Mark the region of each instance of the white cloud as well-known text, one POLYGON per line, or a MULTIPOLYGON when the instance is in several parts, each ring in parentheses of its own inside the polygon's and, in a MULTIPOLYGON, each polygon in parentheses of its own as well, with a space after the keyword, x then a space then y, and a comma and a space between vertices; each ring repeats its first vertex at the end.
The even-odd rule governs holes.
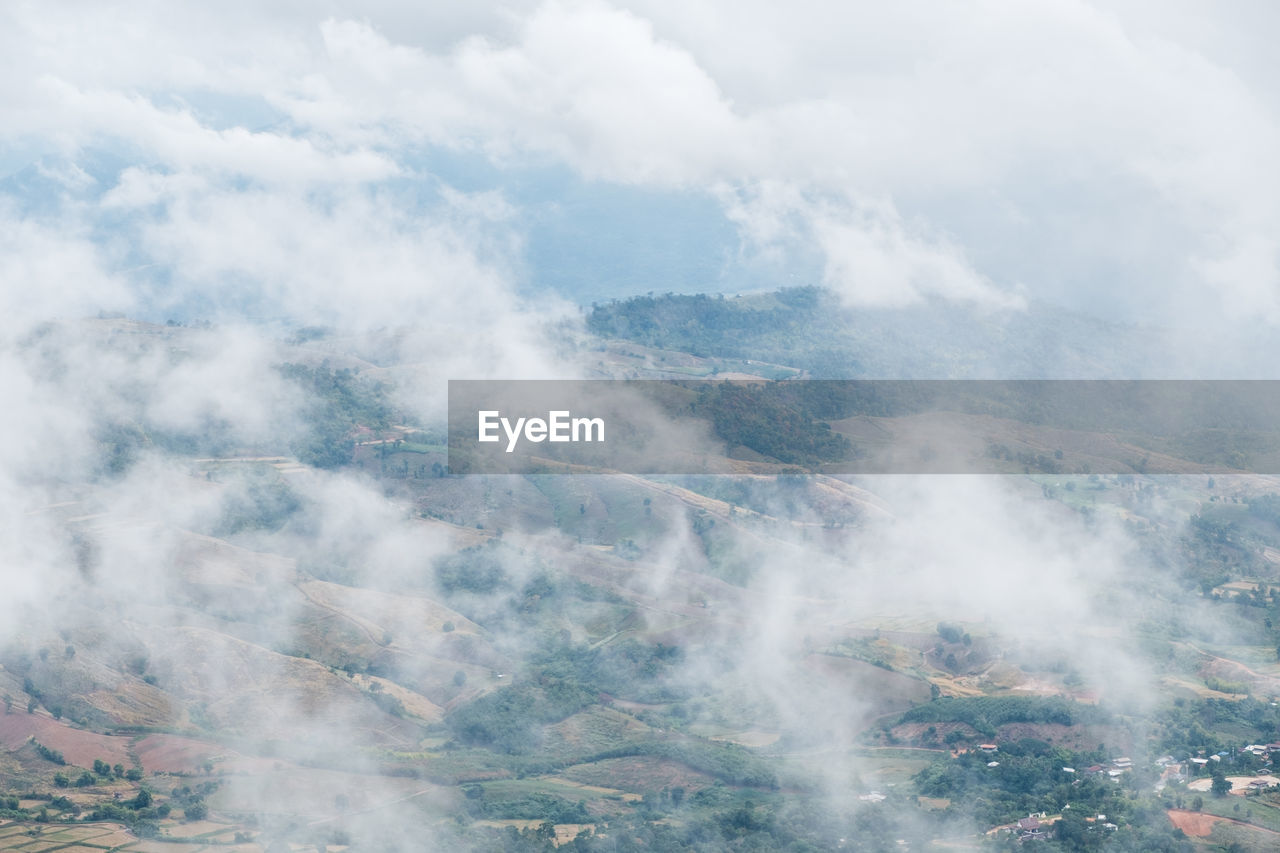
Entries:
POLYGON ((1112 8, 1074 0, 880 4, 652 3, 550 2, 452 11, 442 6, 230 4, 216 14, 196 8, 9 7, 2 43, 6 72, 0 99, 11 119, 0 134, 14 146, 37 138, 64 152, 110 137, 173 179, 192 172, 297 188, 334 183, 359 186, 416 173, 410 164, 423 144, 482 153, 499 167, 563 163, 591 180, 702 192, 728 186, 732 196, 772 182, 807 199, 789 214, 821 255, 831 282, 861 281, 848 295, 887 305, 932 295, 1008 303, 1011 291, 1108 309, 1115 293, 1178 317, 1261 314, 1279 320, 1280 277, 1268 241, 1280 223, 1280 205, 1267 190, 1280 176, 1269 154, 1280 141, 1277 94, 1256 29, 1273 15, 1265 8, 1124 2, 1112 8), (202 93, 262 100, 280 112, 271 127, 222 126, 185 101, 202 93), (1149 223, 1142 240, 1118 249, 1080 235, 1131 234, 1135 220, 1149 223), (994 210, 1017 224, 1017 235, 977 226, 994 210), (854 198, 852 213, 834 215, 824 199, 854 198), (899 213, 865 220, 868 200, 899 213))
POLYGON ((739 193, 721 189, 729 216, 739 224, 752 253, 776 263, 787 256, 786 248, 811 244, 817 247, 823 256, 823 282, 851 305, 895 308, 916 304, 930 298, 939 298, 996 309, 1020 309, 1026 304, 1019 289, 1001 289, 976 270, 955 241, 930 233, 924 225, 906 221, 889 201, 867 201, 805 192, 788 183, 766 182, 739 193))
POLYGON ((581 169, 585 175, 624 182, 670 184, 702 182, 718 174, 733 175, 741 168, 749 140, 715 82, 688 52, 657 39, 649 22, 630 13, 594 3, 569 6, 549 2, 528 20, 517 45, 498 48, 483 40, 470 40, 456 57, 463 83, 505 124, 510 124, 517 141, 537 150, 548 150, 581 169))
MULTIPOLYGON (((195 306, 233 320, 265 316, 336 327, 353 349, 394 350, 404 404, 437 415, 445 377, 548 377, 567 370, 547 344, 544 324, 573 315, 549 297, 520 298, 523 209, 500 189, 463 191, 422 173, 422 150, 437 146, 479 155, 501 170, 552 164, 596 181, 715 195, 742 232, 745 253, 780 261, 815 253, 827 282, 853 304, 897 306, 938 299, 1015 309, 1030 295, 1069 296, 1135 219, 1147 223, 1146 242, 1125 248, 1126 278, 1092 292, 1132 290, 1197 320, 1260 313, 1279 323, 1276 81, 1234 58, 1250 21, 1183 4, 1171 20, 1159 4, 1131 2, 1115 13, 1075 0, 852 4, 551 2, 468 8, 387 3, 232 3, 192 5, 9 4, 0 13, 0 145, 41 150, 41 175, 57 188, 49 213, 0 208, 0 393, 14 412, 0 426, 0 511, 22 535, 0 543, 9 596, 0 602, 0 626, 17 624, 22 605, 47 599, 73 565, 58 523, 26 512, 57 497, 43 483, 87 480, 97 456, 95 427, 144 421, 178 431, 223 421, 232 440, 251 444, 289 426, 299 402, 268 369, 273 346, 236 323, 208 333, 118 335, 107 325, 42 327, 43 321, 115 310, 157 312, 195 306), (82 148, 104 148, 127 161, 119 177, 94 175, 79 165, 82 148), (994 207, 1019 227, 983 232, 971 224, 994 207), (276 112, 264 127, 236 114, 239 99, 276 112), (231 102, 217 117, 201 98, 231 102)), ((759 630, 743 661, 774 677, 759 680, 801 719, 816 706, 799 682, 782 678, 781 634, 794 636, 807 611, 781 599, 808 580, 832 586, 851 608, 920 603, 978 611, 990 599, 1008 606, 998 622, 1020 636, 1042 631, 1041 601, 1065 602, 1083 621, 1129 555, 1119 534, 1099 543, 1014 495, 966 482, 894 495, 904 520, 887 523, 837 570, 820 560, 779 560, 757 589, 759 630), (1038 585, 1017 585, 1031 566, 1038 585)), ((361 482, 318 475, 302 482, 324 525, 315 544, 395 577, 408 577, 443 544, 424 534, 381 491, 361 482)), ((148 458, 108 495, 114 507, 182 527, 217 512, 208 486, 148 458)), ((120 590, 163 576, 171 543, 131 529, 107 556, 120 590)))
POLYGON ((883 205, 851 210, 824 205, 811 221, 815 237, 825 256, 824 283, 843 295, 850 304, 880 307, 902 307, 933 296, 1001 308, 1021 308, 1025 303, 1019 295, 1002 292, 973 268, 956 246, 948 241, 931 239, 913 232, 892 207, 883 205))
POLYGON ((0 202, 0 319, 0 341, 9 335, 23 333, 44 320, 80 316, 102 310, 124 310, 134 305, 133 297, 122 278, 107 271, 104 247, 95 241, 88 225, 75 214, 52 221, 43 221, 0 202))

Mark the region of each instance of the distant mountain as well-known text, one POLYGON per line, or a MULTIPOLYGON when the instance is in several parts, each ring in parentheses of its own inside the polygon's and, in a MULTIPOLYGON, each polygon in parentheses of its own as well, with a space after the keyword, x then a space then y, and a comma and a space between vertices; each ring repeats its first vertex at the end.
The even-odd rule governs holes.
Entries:
POLYGON ((859 309, 846 306, 835 293, 814 286, 732 297, 670 294, 638 297, 594 305, 587 318, 588 329, 597 335, 705 357, 752 359, 797 367, 818 378, 1151 378, 1177 375, 1166 353, 1173 336, 1160 330, 1116 324, 1044 305, 1034 305, 1024 312, 992 312, 937 302, 903 309, 859 309))

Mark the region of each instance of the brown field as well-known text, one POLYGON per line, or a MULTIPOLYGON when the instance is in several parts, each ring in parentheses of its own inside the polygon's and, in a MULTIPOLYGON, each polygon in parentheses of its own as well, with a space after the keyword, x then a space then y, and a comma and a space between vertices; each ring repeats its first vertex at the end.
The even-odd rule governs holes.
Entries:
POLYGON ((595 751, 613 744, 650 736, 651 727, 635 718, 609 708, 597 708, 579 713, 546 727, 545 733, 549 747, 558 750, 571 750, 579 753, 595 751))
POLYGON ((225 752, 219 747, 212 744, 177 736, 158 734, 145 737, 138 741, 135 748, 144 769, 149 772, 180 773, 196 773, 205 761, 213 761, 218 765, 225 752))
POLYGON ((1246 822, 1230 818, 1182 810, 1169 810, 1167 814, 1174 825, 1190 837, 1203 838, 1211 837, 1225 848, 1233 842, 1245 850, 1277 850, 1277 839, 1280 839, 1280 833, 1246 822))
MULTIPOLYGON (((1227 776, 1227 780, 1232 783, 1231 794, 1240 793, 1249 789, 1250 783, 1256 780, 1261 780, 1270 785, 1280 784, 1280 779, 1270 774, 1261 774, 1252 776, 1227 776)), ((1212 780, 1208 778, 1201 778, 1190 781, 1187 786, 1188 790, 1202 792, 1210 791, 1212 780)))
POLYGON ((1211 698, 1232 700, 1240 698, 1240 694, 1233 694, 1212 690, 1205 686, 1203 682, 1189 678, 1166 675, 1160 678, 1161 685, 1171 690, 1190 692, 1200 698, 1211 698))
POLYGON ((129 844, 137 840, 137 837, 122 828, 109 834, 92 838, 91 841, 93 845, 109 849, 113 847, 129 844))
POLYGON ((679 786, 684 787, 688 795, 711 785, 713 781, 712 777, 673 760, 651 756, 636 756, 604 760, 568 767, 558 775, 561 779, 585 785, 639 792, 679 786))
POLYGON ((0 715, 0 744, 9 750, 18 750, 31 736, 47 747, 61 752, 68 763, 81 767, 92 767, 94 759, 101 759, 110 764, 122 763, 129 768, 134 764, 128 753, 129 738, 104 735, 73 728, 67 724, 40 713, 30 714, 16 708, 10 714, 0 715))
MULTIPOLYGON (((557 847, 573 841, 580 832, 585 829, 595 829, 595 824, 556 824, 554 828, 555 832, 555 838, 553 842, 557 847)), ((520 819, 492 819, 476 821, 477 825, 496 827, 503 827, 512 826, 519 830, 538 828, 542 822, 538 820, 520 819)))
POLYGON ((197 822, 175 824, 169 827, 168 835, 189 838, 215 837, 224 834, 231 838, 236 830, 241 828, 239 824, 232 825, 205 820, 197 822))
POLYGON ((207 845, 196 843, 180 843, 143 840, 128 849, 133 853, 194 853, 207 849, 207 845))
POLYGON ((61 839, 63 843, 74 842, 81 842, 90 843, 99 838, 110 835, 123 829, 120 824, 93 824, 86 826, 76 826, 61 828, 52 836, 61 839))
POLYGON ((1209 814, 1179 810, 1169 810, 1167 814, 1175 827, 1182 830, 1185 834, 1191 837, 1207 837, 1211 834, 1213 825, 1223 819, 1209 814))
POLYGON ((145 737, 138 741, 135 748, 144 769, 149 772, 180 773, 198 773, 206 761, 212 761, 219 772, 246 773, 266 772, 280 764, 279 760, 247 757, 214 743, 174 735, 154 734, 145 737))
POLYGON ((102 824, 87 826, 34 825, 27 823, 12 823, 0 826, 0 851, 31 851, 35 853, 46 850, 84 850, 89 849, 100 851, 137 840, 132 834, 119 832, 123 828, 117 824, 102 824), (36 834, 28 834, 34 829, 36 834))
POLYGON ((554 842, 556 847, 573 841, 582 830, 586 829, 595 830, 595 824, 558 824, 554 826, 555 832, 555 837, 554 842))

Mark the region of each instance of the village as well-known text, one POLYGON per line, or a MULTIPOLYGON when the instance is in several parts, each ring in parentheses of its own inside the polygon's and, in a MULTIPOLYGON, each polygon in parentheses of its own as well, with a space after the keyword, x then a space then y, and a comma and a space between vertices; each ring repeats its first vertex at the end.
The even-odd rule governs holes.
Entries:
MULTIPOLYGON (((1221 799, 1228 797, 1253 798, 1265 793, 1280 793, 1280 777, 1273 772, 1273 764, 1280 761, 1280 741, 1264 744, 1250 743, 1209 754, 1204 750, 1182 756, 1166 754, 1146 763, 1124 755, 1084 767, 1062 766, 1050 773, 1055 785, 1079 786, 1092 779, 1115 783, 1118 788, 1136 792, 1150 784, 1151 793, 1162 795, 1176 824, 1175 812, 1199 813, 1205 806, 1205 796, 1221 799)), ((1055 839, 1055 826, 1071 813, 1074 804, 1066 802, 1058 813, 1033 811, 1018 819, 994 826, 984 832, 987 837, 1012 837, 1021 843, 1055 839)), ((976 766, 996 774, 1009 765, 998 743, 980 743, 972 747, 955 750, 951 758, 976 757, 983 759, 976 766)), ((1111 833, 1120 829, 1125 819, 1090 810, 1077 802, 1075 819, 1085 832, 1111 833)), ((883 804, 890 797, 878 790, 872 790, 857 797, 862 803, 883 804)))

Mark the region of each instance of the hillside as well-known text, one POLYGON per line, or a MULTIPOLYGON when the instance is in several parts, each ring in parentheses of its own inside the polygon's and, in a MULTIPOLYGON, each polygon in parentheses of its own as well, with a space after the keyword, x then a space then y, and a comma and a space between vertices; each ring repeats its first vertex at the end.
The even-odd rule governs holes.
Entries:
MULTIPOLYGON (((213 428, 190 434, 159 427, 140 409, 99 445, 108 464, 94 482, 57 493, 29 517, 62 533, 73 563, 48 612, 0 651, 4 790, 18 801, 2 814, 61 842, 147 850, 139 836, 254 849, 394 849, 405 811, 451 845, 532 850, 574 844, 589 850, 622 834, 651 849, 737 849, 750 838, 771 848, 873 849, 886 832, 922 847, 932 839, 964 840, 1031 811, 1057 813, 1068 804, 1111 815, 1131 845, 1172 838, 1162 810, 1188 806, 1192 789, 1154 765, 1275 740, 1280 727, 1271 698, 1280 692, 1279 480, 1258 476, 1025 473, 996 480, 932 483, 827 475, 450 477, 436 426, 416 423, 397 399, 387 366, 340 354, 343 343, 320 336, 281 344, 263 367, 305 395, 303 422, 252 445, 230 446, 213 428), (201 511, 174 515, 130 490, 130 477, 162 449, 168 490, 201 511), (1075 787, 1059 767, 1103 766, 1122 756, 1133 761, 1122 781, 1075 787)), ((772 318, 725 326, 710 313, 706 335, 637 330, 619 347, 690 346, 661 358, 715 366, 759 350, 790 376, 817 369, 772 318)), ((199 344, 202 330, 98 320, 87 327, 127 353, 199 344)), ((786 293, 775 298, 780 315, 817 309, 786 293)), ((1233 754, 1240 773, 1262 769, 1260 760, 1233 754)), ((670 300, 644 303, 656 312, 700 303, 670 300)))
POLYGON ((812 286, 743 295, 652 295, 595 304, 587 315, 587 329, 605 339, 626 341, 661 350, 726 361, 717 372, 733 371, 744 360, 797 368, 814 378, 960 379, 965 378, 1133 378, 1185 376, 1170 368, 1168 331, 1113 324, 1046 305, 1034 305, 1026 311, 992 312, 928 303, 904 309, 854 309, 829 291, 812 286))

